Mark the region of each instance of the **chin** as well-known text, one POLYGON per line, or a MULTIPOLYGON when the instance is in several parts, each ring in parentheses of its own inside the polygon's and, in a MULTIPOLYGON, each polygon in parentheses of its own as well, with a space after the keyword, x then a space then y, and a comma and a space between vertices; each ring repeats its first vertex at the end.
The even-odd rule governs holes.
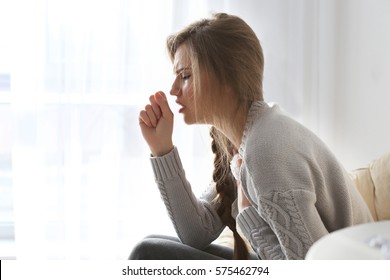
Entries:
POLYGON ((196 124, 197 123, 193 120, 195 119, 189 118, 184 117, 184 123, 188 125, 196 124))
POLYGON ((183 114, 183 119, 185 124, 190 125, 197 124, 201 123, 191 114, 192 115, 186 114, 184 116, 183 114))
POLYGON ((184 114, 183 117, 184 121, 187 125, 200 124, 208 124, 208 122, 204 119, 198 117, 200 116, 195 116, 192 114, 184 114))

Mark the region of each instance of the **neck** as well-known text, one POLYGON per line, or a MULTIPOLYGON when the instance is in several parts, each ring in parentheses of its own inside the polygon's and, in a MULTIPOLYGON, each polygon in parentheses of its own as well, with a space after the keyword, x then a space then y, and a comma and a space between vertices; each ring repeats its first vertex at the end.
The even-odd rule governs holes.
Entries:
POLYGON ((232 109, 223 111, 221 120, 224 120, 215 122, 213 125, 226 136, 235 147, 237 150, 241 144, 241 142, 246 122, 247 118, 247 114, 249 109, 245 104, 240 104, 240 105, 232 107, 232 109))

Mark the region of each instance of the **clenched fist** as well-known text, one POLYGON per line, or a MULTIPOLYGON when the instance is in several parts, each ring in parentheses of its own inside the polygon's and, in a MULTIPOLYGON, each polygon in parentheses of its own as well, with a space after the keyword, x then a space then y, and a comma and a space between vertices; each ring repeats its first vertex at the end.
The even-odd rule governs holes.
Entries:
POLYGON ((152 155, 156 157, 165 155, 173 149, 173 144, 172 140, 174 117, 167 101, 166 95, 161 91, 156 93, 149 98, 150 103, 145 106, 145 109, 140 111, 139 118, 139 124, 144 138, 150 148, 152 155))

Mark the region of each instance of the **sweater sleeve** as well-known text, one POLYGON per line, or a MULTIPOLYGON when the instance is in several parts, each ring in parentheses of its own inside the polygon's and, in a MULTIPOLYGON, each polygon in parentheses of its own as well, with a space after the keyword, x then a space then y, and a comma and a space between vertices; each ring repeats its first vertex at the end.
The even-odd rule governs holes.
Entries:
POLYGON ((261 218, 259 214, 255 208, 251 206, 246 208, 239 214, 237 218, 237 222, 239 226, 246 238, 250 243, 252 247, 257 254, 261 259, 273 260, 284 259, 284 256, 281 250, 281 248, 276 235, 271 229, 269 225, 261 218))
POLYGON ((258 198, 259 211, 253 207, 249 207, 243 210, 237 218, 238 223, 244 234, 251 244, 259 256, 263 259, 304 259, 307 252, 310 247, 319 237, 328 233, 321 220, 315 207, 315 196, 308 191, 300 190, 294 190, 296 191, 274 192, 258 198))
POLYGON ((151 161, 156 181, 163 201, 178 236, 183 243, 199 249, 204 248, 217 238, 223 229, 223 225, 215 209, 214 199, 217 192, 211 187, 198 199, 192 191, 190 183, 187 180, 176 146, 171 152, 164 156, 151 158, 151 161))

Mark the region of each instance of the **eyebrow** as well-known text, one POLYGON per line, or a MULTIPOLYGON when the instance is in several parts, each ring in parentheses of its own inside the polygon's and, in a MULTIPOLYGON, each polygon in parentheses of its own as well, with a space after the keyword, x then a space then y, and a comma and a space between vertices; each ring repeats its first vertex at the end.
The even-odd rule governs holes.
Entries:
POLYGON ((175 71, 173 72, 177 75, 178 75, 184 70, 189 70, 192 68, 190 67, 186 66, 188 67, 182 67, 178 69, 175 71))

